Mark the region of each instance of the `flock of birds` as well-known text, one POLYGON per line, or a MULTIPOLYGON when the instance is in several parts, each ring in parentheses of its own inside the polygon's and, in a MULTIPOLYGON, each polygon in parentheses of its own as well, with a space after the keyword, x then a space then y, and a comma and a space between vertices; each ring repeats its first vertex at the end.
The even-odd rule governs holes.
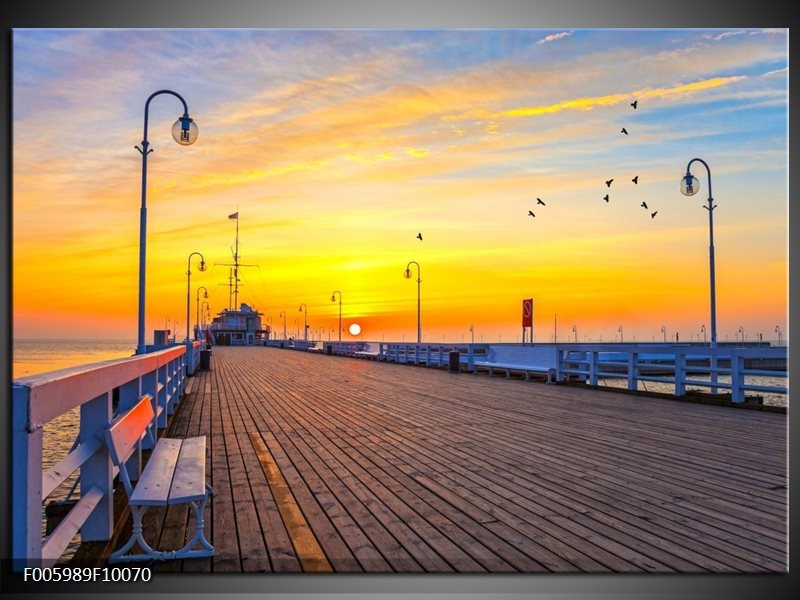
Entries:
MULTIPOLYGON (((542 199, 537 197, 536 200, 536 205, 546 206, 546 203, 542 199)), ((607 188, 610 188, 614 181, 614 177, 605 181, 607 188)), ((634 185, 638 185, 639 176, 635 175, 631 180, 634 185)), ((638 100, 635 100, 630 104, 635 111, 638 106, 638 100)), ((610 196, 607 192, 603 199, 606 203, 610 203, 610 196)), ((649 208, 646 202, 644 200, 640 206, 647 211, 649 208)), ((621 133, 627 136, 629 133, 625 127, 621 127, 621 133)), ((650 213, 651 220, 658 214, 658 209, 650 213)), ((528 210, 528 216, 533 217, 537 217, 533 210, 528 210)), ((423 240, 422 233, 418 233, 416 237, 421 241, 423 240)))
MULTIPOLYGON (((605 181, 607 188, 610 188, 615 179, 612 178, 605 181)), ((636 111, 638 104, 638 100, 634 100, 631 104, 632 108, 636 111)), ((606 203, 610 203, 610 194, 607 193, 603 198, 606 203)), ((625 127, 621 127, 621 133, 625 135, 629 135, 629 133, 625 127)), ((545 206, 545 203, 541 199, 537 197, 537 205, 545 206)), ((639 176, 637 175, 632 178, 633 184, 638 184, 639 176)), ((640 206, 646 210, 649 210, 648 206, 646 202, 642 202, 640 206)), ((532 210, 528 210, 528 216, 533 217, 537 216, 532 210)), ((657 210, 650 213, 650 217, 654 219, 658 212, 657 210)))

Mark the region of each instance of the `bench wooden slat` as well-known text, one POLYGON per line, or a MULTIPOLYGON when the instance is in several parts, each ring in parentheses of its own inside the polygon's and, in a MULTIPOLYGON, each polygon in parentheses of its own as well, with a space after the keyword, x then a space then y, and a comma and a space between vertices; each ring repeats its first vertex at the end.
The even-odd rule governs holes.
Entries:
POLYGON ((130 498, 130 503, 134 505, 146 505, 150 506, 163 505, 167 503, 171 486, 181 447, 181 439, 162 438, 157 444, 148 461, 147 465, 136 486, 130 498))
MULTIPOLYGON (((206 439, 204 436, 184 439, 181 444, 179 456, 169 495, 169 505, 197 500, 201 500, 206 494, 205 468, 206 464, 206 439)), ((160 443, 164 442, 166 438, 163 438, 160 443)))

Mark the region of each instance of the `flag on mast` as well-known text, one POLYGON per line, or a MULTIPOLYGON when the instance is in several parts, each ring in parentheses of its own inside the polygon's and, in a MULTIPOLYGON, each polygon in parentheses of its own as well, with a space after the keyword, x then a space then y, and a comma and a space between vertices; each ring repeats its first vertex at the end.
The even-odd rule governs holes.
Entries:
POLYGON ((238 219, 238 211, 234 213, 229 215, 228 218, 231 219, 238 219))

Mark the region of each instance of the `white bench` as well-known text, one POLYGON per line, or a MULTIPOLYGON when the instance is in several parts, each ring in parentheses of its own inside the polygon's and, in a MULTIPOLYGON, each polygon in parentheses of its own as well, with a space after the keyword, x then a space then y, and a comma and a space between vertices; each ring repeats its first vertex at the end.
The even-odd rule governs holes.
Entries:
POLYGON ((214 556, 214 547, 205 539, 203 517, 205 505, 212 489, 206 482, 206 436, 182 439, 162 438, 157 442, 135 486, 131 482, 125 463, 129 459, 139 442, 153 423, 154 413, 151 396, 146 393, 135 406, 115 419, 105 432, 105 438, 113 463, 119 467, 120 479, 124 485, 133 517, 132 535, 125 545, 110 555, 109 562, 177 559, 214 556), (148 507, 188 503, 194 512, 197 528, 191 539, 180 549, 171 551, 161 551, 153 549, 144 539, 142 533, 142 519, 148 507), (137 543, 142 553, 129 553, 137 543))
POLYGON ((500 346, 491 348, 485 359, 473 361, 474 372, 478 372, 479 368, 488 370, 489 375, 493 375, 495 370, 504 371, 507 379, 513 373, 521 373, 527 381, 531 374, 546 375, 547 383, 553 383, 556 377, 556 362, 555 351, 552 347, 520 346, 500 346))

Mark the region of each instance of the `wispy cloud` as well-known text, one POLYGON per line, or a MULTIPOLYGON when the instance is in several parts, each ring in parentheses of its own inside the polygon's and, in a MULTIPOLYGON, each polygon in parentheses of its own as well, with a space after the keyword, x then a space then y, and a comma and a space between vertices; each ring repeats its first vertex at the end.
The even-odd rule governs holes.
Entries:
POLYGON ((572 32, 559 32, 561 33, 551 34, 546 36, 546 37, 539 40, 535 43, 542 45, 541 44, 549 43, 572 35, 572 32))
POLYGON ((747 33, 746 31, 736 31, 732 32, 724 32, 712 38, 715 41, 720 41, 726 38, 734 36, 743 35, 747 33))
POLYGON ((494 119, 515 118, 546 115, 568 110, 590 111, 600 107, 608 107, 637 98, 649 99, 656 98, 666 98, 685 95, 729 85, 745 79, 745 76, 733 76, 729 77, 720 77, 669 87, 638 90, 630 92, 599 96, 575 98, 551 104, 513 108, 490 113, 484 110, 475 111, 458 115, 449 115, 443 118, 448 121, 452 120, 481 119, 489 118, 494 119))

